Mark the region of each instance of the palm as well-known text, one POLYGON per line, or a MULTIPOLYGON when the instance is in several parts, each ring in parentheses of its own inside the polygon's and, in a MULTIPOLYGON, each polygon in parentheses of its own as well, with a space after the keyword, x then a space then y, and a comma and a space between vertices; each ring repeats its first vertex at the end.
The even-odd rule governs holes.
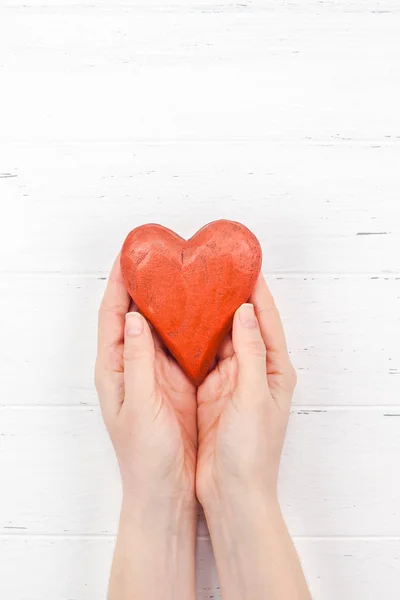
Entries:
POLYGON ((163 427, 167 427, 166 436, 169 432, 176 431, 178 425, 179 436, 173 435, 169 436, 168 442, 174 444, 174 452, 182 457, 185 474, 188 478, 193 479, 196 465, 197 439, 196 410, 196 388, 177 363, 168 353, 155 334, 153 334, 156 348, 156 362, 155 367, 156 389, 160 399, 160 414, 156 416, 161 419, 163 427))
POLYGON ((215 455, 216 449, 232 421, 231 417, 235 417, 234 413, 235 409, 231 401, 236 382, 237 366, 236 358, 232 353, 219 361, 216 367, 207 377, 197 391, 198 411, 198 429, 199 433, 198 464, 197 468, 198 476, 198 486, 202 479, 209 480, 215 466, 215 455))
MULTIPOLYGON (((170 444, 172 453, 176 456, 181 456, 184 464, 185 474, 189 479, 193 479, 196 467, 197 441, 196 404, 196 388, 177 363, 171 356, 154 328, 150 324, 155 350, 155 366, 156 392, 159 396, 160 404, 160 411, 157 418, 165 434, 165 443, 170 444), (177 429, 179 434, 175 435, 177 429)), ((137 310, 136 304, 131 300, 129 310, 137 310)))
MULTIPOLYGON (((243 416, 239 413, 235 405, 235 392, 238 366, 232 343, 231 336, 228 334, 220 349, 215 369, 209 374, 198 390, 197 396, 198 406, 198 442, 199 446, 197 464, 197 489, 201 493, 209 486, 217 472, 222 468, 230 470, 234 469, 235 458, 238 449, 231 442, 240 438, 243 416)), ((281 385, 281 379, 274 364, 270 359, 267 369, 268 382, 272 396, 281 385)))

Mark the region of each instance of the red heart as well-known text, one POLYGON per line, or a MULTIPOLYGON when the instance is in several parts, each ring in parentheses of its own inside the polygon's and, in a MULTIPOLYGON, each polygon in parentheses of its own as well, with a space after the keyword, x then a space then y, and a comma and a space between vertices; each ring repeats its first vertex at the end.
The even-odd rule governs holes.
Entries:
POLYGON ((195 383, 199 385, 210 369, 220 344, 231 327, 235 310, 249 298, 259 273, 261 265, 261 249, 257 238, 243 224, 225 220, 219 220, 206 225, 187 241, 162 225, 150 224, 137 227, 130 232, 123 245, 121 256, 121 268, 126 287, 141 313, 148 319, 172 354, 195 383))

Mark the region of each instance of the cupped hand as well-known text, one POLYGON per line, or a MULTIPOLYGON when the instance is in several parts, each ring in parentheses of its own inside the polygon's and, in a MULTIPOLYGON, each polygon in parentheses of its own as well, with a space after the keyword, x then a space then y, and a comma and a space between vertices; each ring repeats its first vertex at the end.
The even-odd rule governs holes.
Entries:
POLYGON ((196 407, 196 389, 178 365, 170 356, 143 316, 131 311, 134 307, 124 285, 118 257, 113 266, 99 312, 98 341, 98 351, 95 373, 95 380, 103 416, 117 455, 123 484, 124 496, 139 495, 147 501, 169 499, 191 502, 195 500, 195 479, 197 444, 196 407))
POLYGON ((249 494, 254 493, 275 502, 277 497, 277 482, 280 459, 293 393, 296 383, 296 375, 290 360, 280 317, 264 278, 260 274, 249 303, 242 305, 237 311, 234 318, 232 334, 227 336, 220 350, 215 368, 207 377, 197 391, 198 411, 198 434, 197 495, 206 510, 222 505, 236 497, 243 502, 249 494))

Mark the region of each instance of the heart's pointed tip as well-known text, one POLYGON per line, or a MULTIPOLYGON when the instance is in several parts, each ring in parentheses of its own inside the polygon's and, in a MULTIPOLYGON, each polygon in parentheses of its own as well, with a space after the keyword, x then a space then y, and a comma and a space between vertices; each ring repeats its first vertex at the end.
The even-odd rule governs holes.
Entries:
POLYGON ((206 377, 208 373, 209 369, 204 365, 196 364, 192 357, 184 357, 186 358, 179 357, 175 357, 179 364, 180 363, 181 367, 188 377, 193 384, 197 387, 199 387, 206 377))
POLYGON ((207 374, 199 376, 192 378, 191 376, 190 379, 196 388, 199 388, 203 383, 207 377, 209 373, 205 373, 207 374))

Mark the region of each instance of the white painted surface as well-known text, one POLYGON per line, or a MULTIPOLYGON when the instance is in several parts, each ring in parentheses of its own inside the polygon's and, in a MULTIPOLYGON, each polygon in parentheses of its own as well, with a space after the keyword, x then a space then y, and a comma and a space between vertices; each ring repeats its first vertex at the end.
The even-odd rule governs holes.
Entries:
MULTIPOLYGON (((115 460, 99 414, 92 379, 95 346, 96 312, 110 264, 128 230, 141 222, 158 221, 189 237, 203 223, 221 217, 242 220, 258 234, 264 250, 264 271, 280 306, 299 379, 281 472, 281 498, 288 524, 295 538, 315 600, 396 600, 400 589, 400 478, 397 471, 400 452, 400 107, 400 5, 394 0, 321 2, 174 0, 86 3, 0 0, 0 334, 0 478, 0 597, 9 600, 104 600, 118 512, 120 488, 115 460)), ((220 597, 206 529, 200 521, 198 548, 198 600, 220 597)))
MULTIPOLYGON (((295 407, 320 406, 380 406, 399 405, 400 359, 398 344, 400 337, 400 278, 383 275, 270 275, 266 274, 286 326, 290 349, 300 379, 294 401, 295 407)), ((43 274, 6 275, 0 276, 0 329, 8 343, 0 345, 0 363, 6 367, 0 382, 0 406, 40 405, 53 406, 98 405, 93 383, 93 368, 96 340, 97 310, 105 286, 104 275, 43 274), (19 377, 23 364, 23 378, 19 377)))

